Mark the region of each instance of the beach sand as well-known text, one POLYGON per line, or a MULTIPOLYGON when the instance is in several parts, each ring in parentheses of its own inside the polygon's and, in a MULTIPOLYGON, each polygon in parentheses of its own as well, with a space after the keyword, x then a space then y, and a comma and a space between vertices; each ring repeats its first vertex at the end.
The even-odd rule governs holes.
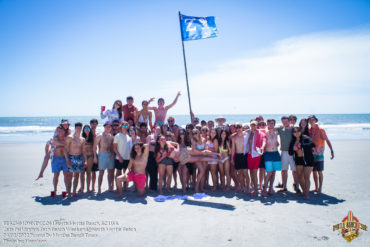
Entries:
MULTIPOLYGON (((116 200, 113 193, 106 192, 99 196, 86 194, 77 199, 63 200, 60 194, 64 188, 63 175, 60 176, 58 196, 51 198, 52 182, 51 168, 49 164, 44 177, 38 181, 34 181, 38 174, 43 157, 43 143, 19 144, 0 144, 0 194, 1 246, 67 246, 72 244, 78 246, 111 246, 117 244, 124 246, 340 246, 349 245, 338 232, 333 232, 333 225, 340 223, 350 209, 362 224, 370 225, 370 167, 368 158, 370 141, 333 141, 336 158, 330 161, 326 150, 323 195, 310 194, 311 199, 307 202, 292 192, 292 177, 289 171, 289 192, 265 198, 260 196, 253 198, 237 192, 208 192, 209 197, 199 200, 192 199, 184 200, 177 199, 160 202, 153 201, 156 194, 151 194, 145 198, 138 198, 134 192, 129 192, 123 200, 116 200)), ((370 232, 361 231, 361 235, 350 243, 354 246, 370 246, 370 232)), ((106 177, 104 177, 103 190, 107 189, 106 177)), ((280 171, 274 183, 281 181, 280 171)))

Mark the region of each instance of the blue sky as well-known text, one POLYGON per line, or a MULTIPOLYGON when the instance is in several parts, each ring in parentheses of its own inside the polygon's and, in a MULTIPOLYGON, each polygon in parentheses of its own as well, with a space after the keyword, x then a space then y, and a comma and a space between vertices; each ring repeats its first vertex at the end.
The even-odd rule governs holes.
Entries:
POLYGON ((178 11, 191 16, 215 16, 219 34, 218 38, 185 42, 190 87, 194 112, 200 114, 293 113, 369 113, 370 81, 370 1, 198 1, 127 1, 61 0, 57 1, 37 0, 0 0, 0 105, 0 116, 81 115, 96 115, 101 105, 110 106, 115 99, 125 100, 127 95, 133 95, 138 106, 143 99, 164 97, 168 103, 172 101, 178 90, 183 91, 178 103, 172 110, 170 114, 186 114, 188 110, 178 17, 178 11))

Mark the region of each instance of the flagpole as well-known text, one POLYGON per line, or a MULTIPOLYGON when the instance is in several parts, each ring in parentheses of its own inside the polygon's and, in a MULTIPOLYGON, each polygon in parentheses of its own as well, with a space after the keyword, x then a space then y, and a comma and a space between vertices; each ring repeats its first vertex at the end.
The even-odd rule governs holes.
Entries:
POLYGON ((180 11, 179 10, 179 15, 180 29, 182 45, 183 55, 184 63, 185 73, 187 89, 188 98, 190 113, 190 117, 192 123, 193 116, 192 118, 192 110, 190 97, 190 93, 188 81, 187 67, 186 60, 184 44, 182 28, 181 15, 180 11))

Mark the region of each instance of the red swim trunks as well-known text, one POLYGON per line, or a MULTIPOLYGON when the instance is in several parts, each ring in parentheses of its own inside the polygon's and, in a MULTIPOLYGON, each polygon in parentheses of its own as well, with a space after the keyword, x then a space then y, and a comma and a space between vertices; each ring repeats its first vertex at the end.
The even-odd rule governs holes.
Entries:
POLYGON ((144 174, 137 174, 133 171, 132 171, 127 174, 127 175, 130 181, 134 181, 135 182, 138 189, 145 189, 146 177, 146 175, 144 174))
POLYGON ((261 156, 256 157, 252 158, 251 154, 248 154, 247 159, 248 168, 251 170, 258 170, 260 164, 261 158, 261 156))

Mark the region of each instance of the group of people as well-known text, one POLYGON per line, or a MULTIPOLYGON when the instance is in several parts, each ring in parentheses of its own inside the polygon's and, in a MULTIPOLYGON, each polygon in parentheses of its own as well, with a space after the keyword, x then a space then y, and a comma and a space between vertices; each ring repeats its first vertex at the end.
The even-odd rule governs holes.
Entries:
POLYGON ((287 191, 288 169, 292 172, 294 191, 309 200, 311 172, 315 183, 314 193, 322 193, 325 142, 330 149, 332 160, 334 156, 334 151, 324 129, 319 126, 317 117, 313 115, 301 119, 296 126, 297 117, 293 115, 281 117, 281 125, 277 127, 275 118, 264 121, 263 116, 258 116, 247 124, 237 123, 228 125, 223 117, 201 122, 192 113, 192 122, 182 127, 176 124, 174 117, 166 117, 168 110, 175 105, 180 95, 180 91, 172 103, 166 107, 163 98, 158 99, 158 106, 154 107, 149 106, 154 99, 144 100, 140 111, 133 105, 134 99, 130 95, 125 106, 119 99, 114 102, 112 109, 101 108, 101 119, 109 119, 104 124, 104 133, 97 133, 98 119, 92 119, 89 126, 76 122, 73 135, 68 120, 63 120, 57 128, 54 136, 46 145, 44 159, 38 179, 42 177, 50 158, 53 175, 54 194, 56 194, 60 172, 63 172, 66 191, 69 198, 85 191, 85 184, 87 193, 95 191, 96 172, 98 171, 98 194, 102 194, 102 184, 105 172, 107 169, 108 191, 117 191, 117 197, 122 197, 130 181, 134 181, 134 188, 138 195, 144 195, 147 191, 163 193, 163 191, 171 192, 173 187, 177 188, 178 177, 181 184, 182 193, 186 193, 190 188, 197 192, 221 190, 226 191, 233 189, 254 196, 261 192, 263 197, 275 194, 274 185, 276 171, 281 171, 281 182, 275 187, 280 187, 279 192, 287 191), (154 113, 154 123, 152 123, 152 110, 154 113), (77 192, 79 182, 81 186, 77 192))

